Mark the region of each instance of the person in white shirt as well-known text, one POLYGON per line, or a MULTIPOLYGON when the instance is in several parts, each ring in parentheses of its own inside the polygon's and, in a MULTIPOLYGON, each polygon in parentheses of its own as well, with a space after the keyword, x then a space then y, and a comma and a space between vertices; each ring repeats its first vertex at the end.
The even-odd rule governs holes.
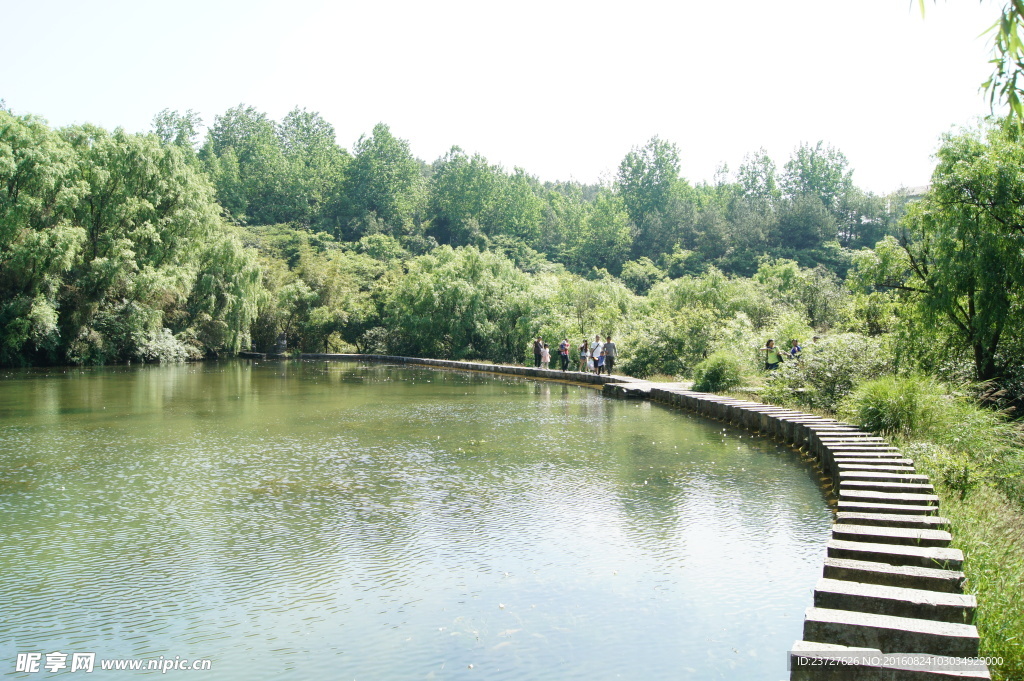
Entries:
POLYGON ((596 368, 597 362, 600 356, 603 346, 600 335, 595 335, 594 340, 591 344, 590 349, 591 367, 596 368))

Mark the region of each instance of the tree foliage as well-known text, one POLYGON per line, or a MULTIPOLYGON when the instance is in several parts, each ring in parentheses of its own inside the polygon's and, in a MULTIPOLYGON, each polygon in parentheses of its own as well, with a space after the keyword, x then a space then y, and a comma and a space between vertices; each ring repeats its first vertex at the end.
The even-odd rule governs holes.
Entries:
POLYGON ((930 192, 921 203, 912 207, 902 224, 904 229, 899 241, 905 261, 901 279, 884 283, 913 291, 925 314, 934 322, 948 325, 956 341, 971 349, 978 380, 989 380, 1003 375, 1011 362, 1018 360, 1017 349, 1024 330, 1019 321, 1022 313, 1021 287, 1024 282, 1024 234, 1018 225, 1024 224, 1024 209, 1018 199, 1024 194, 1024 175, 1021 171, 1024 149, 1017 139, 1016 129, 1002 124, 945 136, 930 192))
POLYGON ((383 307, 383 324, 394 339, 390 346, 399 351, 443 358, 490 358, 505 361, 520 361, 528 340, 536 331, 529 279, 506 258, 471 246, 454 249, 443 245, 434 252, 411 260, 406 274, 389 293, 383 307))
POLYGON ((387 125, 377 124, 369 136, 361 136, 354 148, 354 157, 348 166, 331 220, 337 227, 336 234, 353 241, 369 233, 383 233, 394 236, 416 234, 422 232, 422 221, 426 198, 426 183, 419 162, 413 157, 408 142, 394 136, 387 125))
POLYGON ((805 317, 822 330, 847 323, 846 292, 820 264, 844 274, 846 245, 871 246, 892 224, 883 202, 855 190, 843 155, 822 143, 799 147, 781 174, 763 149, 746 159, 734 181, 723 165, 712 184, 692 185, 680 175, 680 149, 657 136, 626 155, 612 184, 542 183, 521 168, 508 170, 456 147, 428 166, 383 123, 358 139, 351 155, 336 143, 334 128, 318 114, 297 107, 278 122, 244 103, 216 117, 206 131, 195 112, 161 111, 147 136, 83 126, 53 131, 38 119, 14 119, 4 134, 8 193, 0 200, 3 270, 6 363, 123 361, 201 355, 253 346, 270 351, 285 337, 289 348, 311 351, 353 349, 516 361, 531 333, 570 335, 614 332, 636 349, 636 369, 684 374, 721 345, 746 356, 751 334, 805 317), (789 259, 805 284, 775 300, 751 280, 765 259, 789 259))
POLYGON ((219 221, 210 185, 178 142, 162 143, 157 136, 110 132, 91 126, 73 126, 56 132, 39 119, 0 112, 0 177, 4 187, 0 205, 0 361, 6 364, 122 361, 151 358, 162 347, 172 356, 238 349, 247 342, 257 291, 252 259, 219 221), (204 325, 221 329, 215 336, 203 331, 204 325), (168 332, 176 339, 169 346, 168 332))

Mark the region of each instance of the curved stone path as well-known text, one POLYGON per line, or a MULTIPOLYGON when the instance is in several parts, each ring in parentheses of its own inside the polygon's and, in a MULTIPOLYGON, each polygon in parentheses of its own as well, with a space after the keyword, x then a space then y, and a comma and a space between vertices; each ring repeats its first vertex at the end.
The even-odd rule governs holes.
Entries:
POLYGON ((843 680, 860 681, 929 681, 943 679, 991 679, 986 665, 979 658, 979 636, 972 622, 976 606, 975 596, 963 594, 962 552, 950 547, 949 521, 939 515, 939 499, 926 475, 918 474, 912 461, 883 439, 842 422, 775 406, 692 391, 686 384, 657 383, 621 376, 607 376, 528 367, 378 355, 338 354, 307 354, 302 359, 355 360, 430 366, 604 385, 604 394, 620 398, 650 399, 768 437, 814 456, 838 501, 837 517, 825 554, 822 577, 814 589, 814 603, 805 613, 803 636, 790 650, 791 681, 843 680))

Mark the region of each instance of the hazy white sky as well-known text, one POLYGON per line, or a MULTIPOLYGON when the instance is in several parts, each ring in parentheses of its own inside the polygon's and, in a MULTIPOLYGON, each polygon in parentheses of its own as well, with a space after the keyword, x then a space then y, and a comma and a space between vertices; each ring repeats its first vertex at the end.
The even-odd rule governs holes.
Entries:
POLYGON ((55 126, 85 122, 137 131, 149 130, 153 115, 164 108, 198 111, 207 123, 239 102, 251 105, 278 120, 296 106, 318 112, 335 126, 340 144, 347 148, 380 121, 409 141, 416 156, 431 162, 455 145, 508 167, 519 166, 542 180, 611 178, 625 153, 656 135, 680 146, 684 176, 693 182, 709 181, 723 162, 734 172, 745 155, 763 146, 781 167, 799 143, 823 140, 847 154, 858 186, 877 193, 928 182, 940 134, 989 112, 979 86, 989 75, 989 38, 979 36, 997 18, 999 5, 985 0, 929 0, 923 19, 916 0, 683 0, 474 2, 458 0, 349 2, 322 0, 178 0, 162 3, 139 0, 0 0, 4 27, 0 95, 15 112, 40 114, 55 126))

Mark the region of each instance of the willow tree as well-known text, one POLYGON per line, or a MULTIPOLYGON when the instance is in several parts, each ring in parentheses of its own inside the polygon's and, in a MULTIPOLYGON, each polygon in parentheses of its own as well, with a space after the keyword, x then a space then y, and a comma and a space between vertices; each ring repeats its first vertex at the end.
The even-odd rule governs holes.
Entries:
POLYGON ((924 313, 933 321, 946 325, 956 342, 971 350, 976 376, 980 381, 997 378, 1024 353, 1024 210, 1024 149, 1015 126, 1003 124, 947 135, 938 154, 939 161, 932 178, 932 188, 922 201, 911 206, 902 224, 903 229, 899 242, 905 257, 904 280, 888 283, 915 294, 924 313))
POLYGON ((86 231, 72 220, 73 211, 85 193, 86 186, 79 176, 76 154, 67 141, 48 127, 42 119, 30 116, 17 117, 0 109, 0 364, 28 363, 37 357, 52 360, 57 356, 61 343, 58 321, 59 298, 65 276, 77 261, 86 237, 86 231))
POLYGON ((504 256, 470 247, 455 249, 443 245, 431 253, 411 260, 408 264, 408 272, 391 290, 384 305, 384 322, 393 335, 392 347, 395 352, 445 358, 486 358, 498 361, 521 361, 529 339, 536 329, 531 279, 504 256))
POLYGON ((235 349, 245 343, 254 308, 254 262, 222 225, 209 183, 179 144, 164 144, 156 135, 137 135, 90 126, 77 126, 54 131, 41 120, 0 113, 0 218, 0 362, 11 364, 80 362, 85 363, 181 357, 221 349, 235 349), (215 342, 201 340, 198 315, 224 329, 215 342), (204 294, 219 289, 213 300, 204 294))

